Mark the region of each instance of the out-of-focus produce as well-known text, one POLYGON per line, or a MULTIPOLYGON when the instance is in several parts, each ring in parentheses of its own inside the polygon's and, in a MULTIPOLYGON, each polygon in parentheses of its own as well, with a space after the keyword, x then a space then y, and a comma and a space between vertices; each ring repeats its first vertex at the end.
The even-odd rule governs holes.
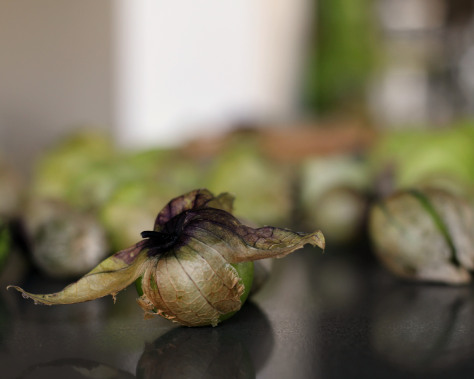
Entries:
POLYGON ((32 260, 42 273, 53 278, 75 278, 88 272, 110 253, 109 246, 104 228, 98 220, 97 211, 114 190, 118 182, 129 174, 118 165, 119 157, 112 140, 109 136, 91 129, 82 129, 59 141, 41 156, 35 167, 28 190, 27 199, 22 215, 32 260))
POLYGON ((310 228, 314 225, 320 225, 329 243, 347 243, 353 241, 360 235, 366 220, 366 213, 369 202, 369 195, 372 190, 372 181, 365 159, 343 154, 331 156, 321 157, 306 160, 301 166, 301 181, 300 185, 301 195, 299 207, 305 225, 310 228))
POLYGON ((26 213, 25 223, 30 245, 33 261, 42 272, 51 277, 64 279, 78 277, 89 271, 108 255, 109 248, 104 229, 97 219, 94 214, 74 208, 67 204, 59 201, 37 199, 31 202, 26 213))
POLYGON ((110 239, 113 249, 120 250, 135 243, 141 231, 146 229, 154 222, 156 215, 156 209, 161 209, 172 195, 172 188, 154 181, 145 183, 138 181, 131 181, 121 185, 103 206, 100 212, 100 217, 110 239))
POLYGON ((119 164, 118 155, 114 148, 113 142, 110 137, 95 131, 81 130, 60 141, 45 152, 36 165, 30 189, 30 197, 35 198, 58 199, 68 203, 77 208, 88 209, 99 206, 112 192, 117 181, 121 180, 123 175, 129 174, 119 164))
POLYGON ((316 224, 324 230, 329 247, 362 241, 364 237, 367 205, 373 191, 372 174, 367 165, 366 152, 373 144, 377 137, 376 133, 363 123, 340 119, 317 124, 304 124, 283 128, 263 131, 261 140, 262 148, 266 155, 276 162, 283 162, 290 165, 294 173, 293 214, 292 222, 310 231, 316 224))
POLYGON ((36 167, 28 196, 29 205, 24 213, 35 263, 47 274, 56 277, 78 276, 92 269, 109 251, 109 243, 118 251, 135 242, 146 225, 152 224, 156 215, 156 209, 160 209, 174 193, 187 191, 200 186, 198 181, 204 178, 198 161, 186 158, 176 149, 157 149, 142 151, 118 151, 109 135, 85 129, 77 132, 60 141, 41 157, 36 167), (88 246, 92 250, 84 256, 82 265, 75 261, 80 255, 75 255, 88 246), (108 240, 104 241, 104 227, 108 240), (77 256, 68 258, 68 253, 77 256), (69 262, 60 263, 63 258, 69 262), (60 254, 61 247, 66 250, 60 254))
POLYGON ((193 188, 200 187, 203 177, 203 169, 199 161, 185 158, 178 150, 153 149, 145 151, 131 152, 124 154, 120 163, 125 170, 131 173, 129 179, 118 183, 109 198, 104 201, 99 211, 101 220, 107 231, 114 250, 120 250, 135 243, 140 232, 153 223, 156 216, 156 209, 160 209, 177 193, 186 192, 193 188))
MULTIPOLYGON (((87 214, 88 219, 97 218, 100 222, 99 227, 105 229, 110 251, 122 250, 136 241, 140 232, 154 221, 157 209, 161 208, 177 193, 184 193, 194 188, 209 188, 216 192, 229 192, 237 196, 234 213, 254 225, 300 226, 310 230, 321 224, 327 232, 329 243, 350 242, 360 234, 367 203, 367 194, 370 186, 364 159, 355 158, 363 153, 374 137, 370 129, 346 121, 333 128, 296 125, 272 130, 241 129, 213 139, 200 139, 180 148, 154 148, 147 150, 117 150, 108 135, 92 131, 81 130, 60 141, 41 157, 36 167, 30 188, 28 202, 32 204, 61 204, 70 210, 71 224, 76 223, 79 214, 87 214)), ((78 228, 66 231, 56 222, 45 227, 53 240, 65 239, 80 240, 84 237, 78 228), (55 227, 59 234, 53 237, 55 227)), ((36 256, 40 250, 45 256, 35 262, 45 261, 48 252, 46 240, 38 241, 38 230, 29 227, 31 246, 36 256)), ((24 220, 33 220, 32 207, 25 207, 24 220)))
POLYGON ((371 156, 371 165, 377 178, 377 189, 383 195, 387 195, 398 189, 430 185, 439 187, 461 195, 470 196, 474 185, 474 129, 472 125, 455 125, 451 128, 430 130, 409 130, 389 133, 381 138, 373 150, 371 156))
POLYGON ((118 182, 128 174, 117 165, 118 154, 110 137, 94 130, 82 129, 60 140, 40 157, 34 169, 21 215, 24 226, 28 247, 33 263, 45 275, 60 279, 76 278, 88 272, 111 252, 104 228, 98 220, 97 211, 114 190, 118 182))
POLYGON ((423 190, 402 190, 381 201, 372 208, 369 221, 370 235, 374 245, 374 250, 381 263, 390 271, 400 277, 414 280, 440 282, 451 284, 459 284, 471 282, 470 271, 474 269, 474 213, 468 202, 460 197, 438 189, 425 189, 423 190))
POLYGON ((205 165, 200 159, 192 159, 186 156, 178 149, 163 149, 157 148, 149 150, 128 152, 123 154, 121 164, 129 171, 134 173, 132 179, 146 183, 154 182, 160 185, 172 187, 176 190, 179 189, 193 189, 202 178, 205 165))
POLYGON ((246 219, 259 225, 265 225, 269 224, 287 226, 291 219, 293 178, 290 168, 283 164, 277 164, 269 159, 262 153, 257 140, 252 136, 244 134, 242 136, 237 135, 220 154, 216 156, 210 168, 206 181, 206 186, 216 192, 230 192, 236 196, 235 213, 238 217, 244 215, 246 219))

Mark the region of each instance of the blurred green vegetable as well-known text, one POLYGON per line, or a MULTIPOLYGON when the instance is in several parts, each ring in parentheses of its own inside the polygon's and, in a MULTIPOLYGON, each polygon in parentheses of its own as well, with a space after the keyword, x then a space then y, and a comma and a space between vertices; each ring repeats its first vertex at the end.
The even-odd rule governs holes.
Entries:
POLYGON ((108 198, 102 205, 99 211, 100 219, 107 231, 112 247, 116 250, 120 250, 135 243, 138 233, 153 223, 156 215, 156 209, 161 209, 175 193, 183 193, 199 186, 202 176, 203 169, 198 162, 187 159, 175 150, 155 149, 146 151, 130 152, 123 154, 119 163, 123 169, 130 173, 128 179, 118 183, 108 198))
POLYGON ((472 195, 472 188, 474 181, 474 127, 470 125, 454 125, 450 128, 425 130, 408 130, 390 133, 383 136, 373 150, 371 157, 371 166, 379 178, 379 187, 385 195, 395 190, 417 186, 435 185, 457 194, 472 195))
POLYGON ((110 137, 97 131, 81 130, 59 142, 48 150, 39 160, 34 171, 30 194, 31 198, 41 198, 61 200, 77 208, 88 209, 99 206, 112 192, 117 181, 121 179, 123 171, 118 163, 118 156, 110 137))
POLYGON ((298 207, 305 225, 310 229, 315 225, 323 229, 327 240, 331 243, 342 244, 353 242, 360 235, 365 223, 370 194, 372 190, 372 183, 366 160, 346 155, 337 155, 308 159, 301 165, 300 202, 298 207))
POLYGON ((209 170, 205 186, 216 192, 228 191, 236 196, 235 212, 237 216, 245 215, 245 219, 260 225, 282 225, 290 219, 293 205, 292 196, 293 177, 289 168, 282 165, 278 165, 266 158, 258 149, 254 140, 245 135, 231 142, 228 148, 216 157, 209 170))
POLYGON ((122 165, 128 168, 128 170, 134 173, 134 178, 148 182, 153 182, 171 187, 176 191, 181 190, 189 191, 202 181, 203 173, 205 169, 205 165, 198 159, 192 159, 183 155, 183 153, 176 149, 154 148, 156 149, 134 151, 123 154, 122 165))
POLYGON ((139 233, 153 223, 156 216, 156 209, 162 208, 171 196, 172 189, 164 184, 161 185, 156 182, 149 182, 131 181, 120 186, 103 206, 100 212, 100 218, 106 230, 112 246, 115 250, 120 250, 135 243, 139 233))
POLYGON ((442 282, 452 284, 458 284, 470 282, 471 278, 469 271, 474 269, 474 213, 468 202, 459 197, 438 189, 424 189, 423 191, 417 190, 406 190, 398 192, 373 206, 370 216, 369 225, 371 238, 374 244, 375 252, 381 262, 388 270, 401 277, 416 280, 442 282))

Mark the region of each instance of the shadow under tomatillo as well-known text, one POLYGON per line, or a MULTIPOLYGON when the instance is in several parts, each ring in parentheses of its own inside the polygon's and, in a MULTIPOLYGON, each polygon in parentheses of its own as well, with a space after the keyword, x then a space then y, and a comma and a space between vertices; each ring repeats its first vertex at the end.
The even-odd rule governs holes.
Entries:
POLYGON ((164 334, 151 343, 147 344, 137 363, 135 375, 131 373, 101 362, 81 358, 59 359, 48 362, 40 363, 25 368, 19 378, 66 377, 70 379, 78 378, 105 377, 113 379, 152 378, 171 378, 175 379, 200 377, 207 378, 234 378, 238 379, 255 378, 257 374, 265 365, 272 351, 274 340, 271 325, 265 314, 253 303, 249 301, 240 312, 231 319, 216 328, 210 327, 189 328, 177 327, 164 334))

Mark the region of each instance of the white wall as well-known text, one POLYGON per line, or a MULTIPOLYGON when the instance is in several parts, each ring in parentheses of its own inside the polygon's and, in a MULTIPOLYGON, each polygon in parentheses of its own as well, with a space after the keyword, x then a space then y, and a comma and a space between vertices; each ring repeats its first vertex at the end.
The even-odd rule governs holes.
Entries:
POLYGON ((64 134, 68 129, 78 124, 89 123, 109 125, 112 119, 111 64, 112 17, 110 1, 80 0, 0 0, 0 155, 8 155, 24 168, 46 146, 60 134, 64 134))
POLYGON ((302 38, 307 22, 309 0, 247 0, 235 1, 213 0, 101 0, 0 0, 0 154, 11 156, 23 166, 27 165, 47 146, 58 137, 79 124, 95 124, 113 130, 123 145, 140 146, 155 144, 175 144, 202 134, 225 130, 236 122, 274 119, 290 117, 295 109, 302 38))
POLYGON ((117 86, 117 120, 119 138, 123 143, 140 145, 146 143, 175 144, 185 139, 229 128, 235 121, 262 120, 288 117, 294 112, 303 35, 307 22, 309 2, 305 0, 243 0, 239 1, 197 0, 158 1, 154 0, 119 0, 117 4, 116 22, 117 32, 116 78, 117 86))

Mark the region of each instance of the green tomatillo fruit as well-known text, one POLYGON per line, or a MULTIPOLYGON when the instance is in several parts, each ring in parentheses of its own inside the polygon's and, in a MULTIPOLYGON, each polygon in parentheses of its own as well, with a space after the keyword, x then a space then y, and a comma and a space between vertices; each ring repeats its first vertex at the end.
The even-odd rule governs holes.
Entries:
POLYGON ((147 316, 158 315, 186 326, 216 325, 240 309, 251 286, 252 269, 246 262, 273 257, 282 257, 309 244, 325 249, 324 235, 319 231, 306 234, 268 226, 256 229, 243 225, 231 214, 233 197, 225 192, 216 197, 207 190, 201 188, 171 200, 157 216, 153 230, 142 232, 142 240, 129 248, 118 252, 103 261, 95 268, 76 282, 56 293, 39 295, 29 293, 18 287, 11 286, 36 302, 49 305, 78 303, 109 295, 114 295, 140 278, 142 294, 137 301, 147 316))
MULTIPOLYGON (((240 301, 243 306, 248 297, 253 286, 254 280, 254 262, 250 261, 246 262, 242 262, 235 264, 230 264, 236 270, 237 274, 240 279, 243 286, 244 290, 240 297, 240 301)), ((144 294, 143 283, 143 275, 135 281, 136 288, 139 295, 141 298, 144 294)), ((234 315, 238 311, 232 311, 225 314, 220 315, 219 321, 223 321, 229 318, 234 315)), ((145 313, 145 318, 153 317, 154 313, 159 312, 155 307, 152 313, 145 313)), ((152 282, 154 286, 157 284, 152 282)))

